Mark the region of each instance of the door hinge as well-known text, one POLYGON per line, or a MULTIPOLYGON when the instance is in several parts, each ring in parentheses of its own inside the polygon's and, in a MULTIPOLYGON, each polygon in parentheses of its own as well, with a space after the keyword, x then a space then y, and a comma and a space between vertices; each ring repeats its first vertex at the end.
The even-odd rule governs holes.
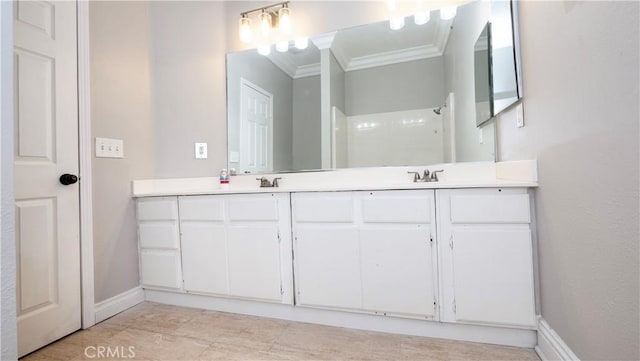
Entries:
POLYGON ((454 298, 453 303, 453 312, 456 313, 456 302, 454 298))
POLYGON ((434 297, 433 304, 434 308, 434 312, 438 311, 437 310, 437 301, 434 297))
POLYGON ((453 235, 451 235, 449 245, 452 250, 453 248, 453 235))
POLYGON ((280 231, 278 228, 277 235, 278 243, 281 243, 281 236, 280 231))
POLYGON ((282 296, 284 293, 283 287, 284 286, 280 285, 280 292, 282 296))
POLYGON ((433 237, 430 233, 430 240, 429 238, 430 246, 433 247, 433 237))

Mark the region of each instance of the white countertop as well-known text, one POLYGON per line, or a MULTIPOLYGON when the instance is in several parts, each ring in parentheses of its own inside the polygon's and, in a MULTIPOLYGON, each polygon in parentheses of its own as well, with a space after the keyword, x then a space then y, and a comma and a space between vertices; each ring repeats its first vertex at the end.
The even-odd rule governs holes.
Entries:
POLYGON ((435 166, 351 169, 316 172, 286 173, 258 175, 254 174, 231 177, 229 185, 220 185, 217 177, 137 180, 132 183, 132 197, 192 195, 292 192, 349 191, 384 190, 436 189, 475 188, 537 187, 537 177, 536 160, 497 163, 487 162, 444 164, 435 166), (425 169, 444 169, 439 182, 412 182, 412 175, 406 171, 417 171, 421 173, 425 169), (260 188, 256 178, 264 176, 271 180, 275 177, 282 178, 279 188, 260 188))

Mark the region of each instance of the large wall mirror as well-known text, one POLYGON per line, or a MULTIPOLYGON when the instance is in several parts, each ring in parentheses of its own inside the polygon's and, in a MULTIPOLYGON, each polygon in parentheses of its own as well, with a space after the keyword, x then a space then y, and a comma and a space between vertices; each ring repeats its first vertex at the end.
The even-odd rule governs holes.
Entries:
MULTIPOLYGON (((402 29, 391 31, 388 20, 311 37, 308 48, 281 53, 274 50, 267 56, 259 55, 255 49, 227 54, 228 166, 244 173, 283 172, 340 168, 425 165, 469 161, 495 161, 495 127, 492 121, 476 125, 475 45, 487 23, 493 23, 499 3, 506 6, 509 24, 514 24, 510 1, 478 1, 459 6, 454 19, 442 20, 438 9, 431 12, 430 21, 419 26, 408 16, 402 29)), ((516 81, 515 61, 501 76, 516 81)), ((511 50, 515 55, 513 28, 508 26, 508 33, 501 40, 511 38, 511 50)), ((493 109, 502 110, 509 101, 517 101, 519 94, 516 90, 516 94, 493 109)), ((492 25, 492 38, 500 36, 501 26, 492 25)), ((500 91, 504 94, 491 99, 503 99, 514 94, 511 90, 500 91)), ((493 66, 502 66, 494 61, 493 66)))

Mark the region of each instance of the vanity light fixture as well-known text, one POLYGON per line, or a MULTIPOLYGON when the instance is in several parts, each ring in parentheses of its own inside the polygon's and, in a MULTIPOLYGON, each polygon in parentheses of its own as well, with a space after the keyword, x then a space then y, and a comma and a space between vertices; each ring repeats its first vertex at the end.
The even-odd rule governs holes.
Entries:
POLYGON ((282 34, 287 35, 291 35, 291 17, 290 19, 291 12, 288 7, 288 3, 284 3, 281 8, 278 12, 278 27, 282 34))
POLYGON ((443 20, 448 20, 453 19, 456 15, 457 11, 457 7, 455 6, 451 6, 449 7, 445 7, 440 9, 440 18, 443 20))
POLYGON ((272 25, 271 18, 271 14, 267 13, 262 8, 262 12, 259 16, 260 26, 261 30, 261 34, 264 38, 268 38, 272 25))
POLYGON ((263 55, 268 55, 271 50, 271 44, 275 43, 278 51, 283 52, 287 52, 290 38, 288 38, 292 32, 291 10, 289 6, 290 1, 286 1, 240 13, 241 17, 239 24, 239 31, 240 41, 247 44, 251 44, 254 38, 253 31, 251 26, 252 22, 250 16, 253 13, 259 12, 258 21, 259 34, 257 42, 258 52, 263 55))
POLYGON ((245 43, 249 43, 252 41, 251 20, 252 19, 248 18, 246 14, 243 14, 240 20, 239 27, 239 33, 241 42, 245 43))

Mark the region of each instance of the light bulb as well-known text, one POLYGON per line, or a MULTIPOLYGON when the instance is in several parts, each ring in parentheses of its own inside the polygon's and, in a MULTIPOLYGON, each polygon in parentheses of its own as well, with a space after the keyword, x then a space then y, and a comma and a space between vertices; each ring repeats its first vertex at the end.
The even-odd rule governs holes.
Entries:
POLYGON ((309 39, 306 37, 300 37, 295 40, 295 47, 298 49, 303 50, 307 48, 308 46, 309 39))
POLYGON ((268 37, 271 27, 272 22, 271 21, 271 17, 270 13, 262 12, 259 16, 261 31, 263 37, 268 37))
POLYGON ((250 18, 246 17, 243 16, 240 20, 239 27, 239 31, 240 41, 244 43, 249 43, 252 41, 251 20, 250 18))
POLYGON ((421 12, 414 14, 414 21, 416 25, 423 25, 429 22, 430 18, 430 12, 426 11, 427 12, 421 12))
POLYGON ((258 46, 257 50, 260 55, 267 56, 270 54, 271 50, 271 48, 270 44, 265 44, 267 45, 262 45, 258 46))
POLYGON ((440 9, 440 18, 443 20, 449 20, 454 18, 456 14, 457 10, 457 6, 450 6, 452 7, 447 7, 440 9))
POLYGON ((289 47, 289 45, 288 41, 284 40, 283 40, 276 43, 276 50, 280 52, 287 52, 289 47))
POLYGON ((390 29, 394 30, 398 30, 403 28, 405 24, 405 20, 403 16, 397 16, 391 18, 389 23, 390 27, 390 29))
POLYGON ((285 7, 282 7, 278 12, 278 26, 281 33, 287 35, 291 33, 291 12, 289 8, 285 7))

